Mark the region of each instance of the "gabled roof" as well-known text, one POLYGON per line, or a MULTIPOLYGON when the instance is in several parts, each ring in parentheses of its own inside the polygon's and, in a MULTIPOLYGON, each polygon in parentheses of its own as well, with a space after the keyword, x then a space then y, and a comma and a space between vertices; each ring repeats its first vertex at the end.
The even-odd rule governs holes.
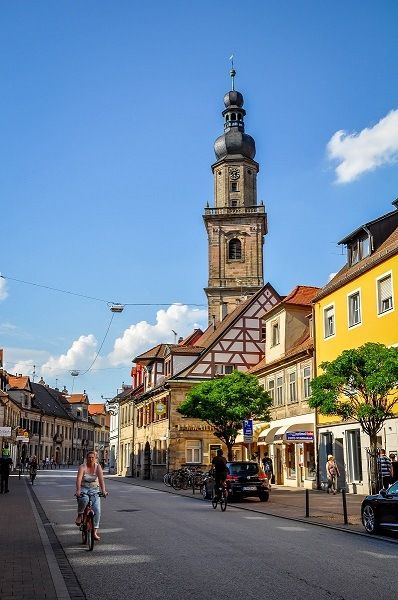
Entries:
POLYGON ((234 322, 238 320, 242 312, 263 293, 264 288, 266 287, 270 289, 276 297, 281 298, 270 283, 267 283, 266 285, 237 306, 235 310, 230 313, 215 327, 211 325, 207 328, 203 335, 197 340, 197 344, 205 349, 210 348, 213 343, 225 332, 229 329, 234 322))
POLYGON ((37 383, 32 382, 31 385, 34 396, 32 400, 32 407, 42 410, 45 414, 73 420, 72 416, 64 407, 58 397, 59 392, 57 391, 37 383))
POLYGON ((398 253, 398 226, 394 231, 381 245, 374 253, 351 266, 347 264, 315 295, 312 302, 317 302, 332 292, 345 285, 384 261, 398 253))
POLYGON ((298 285, 281 301, 281 304, 303 305, 307 306, 311 306, 312 300, 315 295, 320 289, 319 287, 298 285))
POLYGON ((270 362, 267 362, 266 356, 255 366, 250 369, 249 372, 254 374, 262 370, 270 368, 275 365, 282 363, 287 360, 303 353, 314 348, 314 341, 312 337, 311 338, 308 332, 300 337, 294 345, 285 353, 277 359, 270 362))
POLYGON ((88 399, 87 395, 83 393, 84 394, 70 394, 67 399, 70 404, 79 404, 88 403, 88 399))
POLYGON ((164 359, 165 356, 170 353, 173 354, 193 355, 198 354, 204 349, 197 346, 191 346, 179 344, 158 344, 158 345, 133 359, 133 362, 138 363, 149 363, 157 359, 164 359))
POLYGON ((180 342, 179 345, 184 346, 186 346, 195 345, 197 340, 203 333, 203 331, 199 328, 197 328, 189 335, 180 342))
MULTIPOLYGON (((377 224, 392 219, 397 220, 398 216, 397 210, 393 210, 388 213, 377 218, 362 225, 338 242, 339 245, 344 245, 348 244, 352 240, 358 237, 361 232, 367 232, 368 229, 377 224)), ((398 210, 397 199, 393 203, 398 210)))
POLYGON ((89 415, 105 415, 105 404, 104 404, 98 403, 100 404, 89 404, 88 407, 88 411, 89 415))
POLYGON ((30 390, 29 383, 30 385, 30 380, 28 376, 16 376, 8 375, 8 379, 9 389, 30 390))

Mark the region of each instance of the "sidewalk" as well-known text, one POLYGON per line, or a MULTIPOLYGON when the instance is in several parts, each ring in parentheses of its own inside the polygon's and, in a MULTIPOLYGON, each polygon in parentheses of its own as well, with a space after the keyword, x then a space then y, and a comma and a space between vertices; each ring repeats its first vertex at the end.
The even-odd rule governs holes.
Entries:
MULTIPOLYGON (((291 488, 272 485, 269 502, 261 502, 254 498, 249 498, 241 502, 231 503, 237 508, 290 519, 302 521, 363 534, 367 536, 361 523, 360 510, 362 500, 366 496, 354 494, 346 494, 347 516, 348 524, 344 524, 343 497, 341 493, 335 495, 316 490, 309 490, 309 518, 306 517, 306 494, 304 488, 291 488)), ((177 490, 166 486, 163 482, 151 480, 145 480, 128 477, 121 477, 114 475, 106 475, 107 478, 127 484, 142 486, 174 494, 189 496, 203 501, 199 490, 195 490, 194 496, 192 490, 177 490)))
POLYGON ((56 593, 48 564, 46 555, 30 499, 25 479, 14 475, 9 478, 9 493, 0 495, 0 562, 2 566, 0 581, 0 600, 57 600, 58 597, 56 593))

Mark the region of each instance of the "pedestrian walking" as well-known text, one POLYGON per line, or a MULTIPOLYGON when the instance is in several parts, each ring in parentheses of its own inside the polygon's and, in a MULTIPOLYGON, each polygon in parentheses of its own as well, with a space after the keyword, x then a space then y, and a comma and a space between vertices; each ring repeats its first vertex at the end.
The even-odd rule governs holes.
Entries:
POLYGON ((392 481, 392 477, 393 473, 392 468, 392 462, 390 458, 386 456, 386 452, 385 449, 380 449, 379 456, 377 460, 377 464, 378 468, 379 478, 381 481, 383 489, 387 489, 392 481))
POLYGON ((270 482, 274 484, 274 479, 273 462, 271 458, 266 452, 262 460, 263 468, 265 472, 268 476, 270 482))
POLYGON ((0 492, 1 494, 9 492, 9 478, 10 470, 12 465, 12 461, 9 450, 8 444, 6 444, 2 451, 2 454, 0 460, 0 492))
POLYGON ((329 454, 326 466, 326 471, 328 483, 327 490, 329 494, 331 489, 334 496, 337 491, 337 479, 340 474, 337 464, 333 455, 329 454))

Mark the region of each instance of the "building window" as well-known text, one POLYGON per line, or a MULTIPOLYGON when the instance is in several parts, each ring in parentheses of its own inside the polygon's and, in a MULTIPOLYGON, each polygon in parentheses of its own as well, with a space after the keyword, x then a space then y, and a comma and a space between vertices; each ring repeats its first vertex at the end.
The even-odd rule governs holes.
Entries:
POLYGON ((327 338, 332 336, 335 335, 335 317, 334 306, 330 306, 324 309, 324 337, 327 338))
POLYGON ((382 314, 389 311, 393 309, 392 279, 390 274, 377 280, 377 292, 378 310, 378 314, 382 314))
POLYGON ((303 372, 303 396, 305 400, 311 396, 310 382, 311 378, 311 368, 309 367, 304 367, 303 372))
POLYGON ((234 192, 238 191, 238 182, 234 181, 232 181, 231 184, 231 191, 234 192))
POLYGON ((242 251, 241 242, 238 238, 234 238, 229 242, 228 247, 228 256, 229 260, 241 260, 242 256, 242 251))
POLYGON ((364 258, 370 255, 371 247, 370 240, 369 236, 365 236, 365 237, 355 240, 348 246, 348 256, 349 264, 351 265, 355 264, 364 258))
POLYGON ((230 365, 216 364, 215 367, 215 376, 220 376, 230 374, 234 371, 234 366, 230 365))
POLYGON ((272 379, 268 381, 267 385, 267 389, 268 393, 272 400, 272 404, 275 404, 275 381, 276 380, 272 379))
POLYGON ((276 380, 276 405, 279 406, 283 405, 283 376, 279 376, 276 380))
POLYGON ((348 313, 349 327, 355 326, 361 323, 361 315, 360 296, 360 292, 356 292, 348 296, 348 313))
POLYGON ((295 372, 291 372, 290 374, 289 372, 289 403, 293 403, 297 401, 296 384, 296 374, 295 372))
POLYGON ((347 451, 349 482, 358 481, 362 481, 362 469, 361 456, 360 433, 360 429, 355 429, 346 431, 347 441, 347 451))
POLYGON ((277 346, 280 342, 280 332, 279 321, 278 321, 271 323, 272 339, 272 346, 277 346))
POLYGON ((201 464, 201 440, 186 440, 186 463, 192 463, 201 464))

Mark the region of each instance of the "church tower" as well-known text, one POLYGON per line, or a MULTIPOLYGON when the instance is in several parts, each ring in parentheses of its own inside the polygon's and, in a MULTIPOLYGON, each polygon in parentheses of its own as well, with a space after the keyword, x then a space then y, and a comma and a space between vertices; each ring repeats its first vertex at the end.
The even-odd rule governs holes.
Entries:
POLYGON ((259 166, 255 159, 255 140, 244 132, 244 119, 246 112, 243 108, 244 100, 242 94, 234 89, 234 80, 236 73, 232 66, 231 72, 232 88, 224 97, 225 108, 222 113, 224 120, 224 132, 214 143, 216 161, 212 166, 214 178, 214 207, 205 208, 204 220, 208 237, 208 254, 209 270, 208 287, 204 289, 208 299, 208 313, 209 323, 221 321, 228 313, 232 312, 243 299, 259 290, 264 285, 263 274, 263 244, 264 236, 267 232, 267 220, 264 204, 257 204, 257 189, 256 182, 259 166))

